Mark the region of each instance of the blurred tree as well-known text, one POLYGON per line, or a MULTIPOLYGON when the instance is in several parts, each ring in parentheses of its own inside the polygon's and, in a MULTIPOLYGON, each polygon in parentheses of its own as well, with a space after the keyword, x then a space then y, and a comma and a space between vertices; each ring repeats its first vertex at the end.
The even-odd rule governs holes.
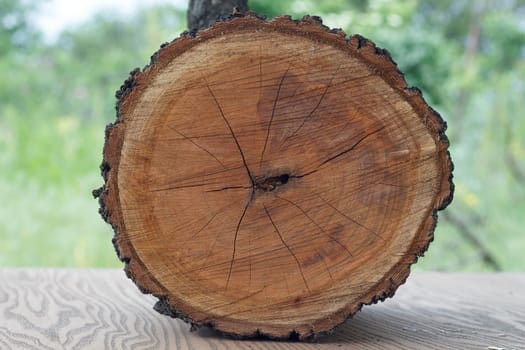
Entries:
POLYGON ((31 47, 35 42, 37 38, 37 33, 35 29, 31 27, 27 18, 27 13, 32 10, 35 10, 36 3, 32 2, 30 3, 17 0, 2 0, 0 3, 0 56, 17 49, 31 47))
MULTIPOLYGON (((176 36, 184 27, 181 12, 169 5, 142 9, 132 18, 124 19, 106 14, 97 16, 93 20, 64 32, 56 42, 45 44, 40 41, 24 41, 24 47, 14 43, 7 45, 7 52, 0 57, 0 167, 6 170, 0 176, 0 195, 10 199, 11 204, 0 212, 0 265, 50 265, 105 266, 118 263, 109 243, 110 232, 97 215, 97 203, 89 196, 92 189, 99 186, 99 166, 102 147, 104 125, 115 119, 114 94, 132 68, 147 63, 145 59, 163 42, 176 36)), ((28 23, 29 9, 38 2, 10 1, 21 23, 28 23)))
MULTIPOLYGON (((388 49, 403 71, 409 84, 421 87, 425 97, 448 121, 452 155, 455 162, 456 199, 446 215, 441 215, 434 243, 427 255, 416 268, 451 270, 525 269, 525 237, 522 226, 525 209, 525 57, 525 0, 408 0, 400 2, 381 0, 297 0, 283 1, 249 0, 250 9, 271 17, 284 13, 297 17, 308 14, 321 16, 329 27, 342 27, 348 34, 359 33, 388 49)), ((168 5, 143 8, 130 18, 120 18, 108 13, 96 16, 87 23, 69 29, 54 43, 44 43, 29 19, 41 2, 34 0, 0 0, 0 169, 7 169, 0 176, 0 195, 11 202, 0 213, 0 264, 53 265, 71 264, 67 257, 74 250, 76 266, 117 264, 107 240, 110 234, 96 214, 97 204, 89 198, 90 189, 100 186, 98 170, 102 146, 104 125, 114 120, 114 93, 132 68, 148 64, 148 58, 162 42, 171 40, 186 28, 185 13, 168 5)))

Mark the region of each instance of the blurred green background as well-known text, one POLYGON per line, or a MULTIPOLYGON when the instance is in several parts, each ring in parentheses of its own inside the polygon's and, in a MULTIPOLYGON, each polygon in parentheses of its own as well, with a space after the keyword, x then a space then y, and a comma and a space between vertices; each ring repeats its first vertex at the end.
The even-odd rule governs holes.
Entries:
MULTIPOLYGON (((91 196, 91 190, 102 185, 99 169, 105 125, 115 119, 115 92, 133 68, 147 64, 150 56, 161 44, 176 37, 186 26, 184 9, 168 2, 147 7, 143 6, 125 16, 106 11, 63 31, 54 40, 47 40, 35 24, 43 1, 0 0, 0 196, 2 200, 0 212, 0 266, 45 266, 112 267, 121 266, 111 246, 112 229, 97 215, 98 204, 91 196)), ((388 49, 411 85, 421 88, 427 101, 448 121, 452 155, 456 166, 454 174, 456 189, 454 203, 440 215, 434 243, 415 269, 455 271, 525 270, 525 89, 525 1, 501 0, 494 1, 438 0, 425 1, 337 0, 320 1, 308 0, 273 1, 249 0, 252 10, 271 16, 286 13, 298 18, 305 14, 320 15, 328 26, 343 28, 349 34, 359 33, 388 49)))

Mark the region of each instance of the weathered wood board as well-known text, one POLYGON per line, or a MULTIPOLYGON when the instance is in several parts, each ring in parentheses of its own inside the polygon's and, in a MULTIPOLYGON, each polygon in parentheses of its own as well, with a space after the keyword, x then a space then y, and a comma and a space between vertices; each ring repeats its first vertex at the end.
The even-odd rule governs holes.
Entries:
POLYGON ((318 343, 307 343, 264 341, 238 341, 225 338, 207 328, 191 333, 188 325, 179 320, 166 317, 152 310, 155 298, 141 294, 133 283, 117 270, 47 269, 0 269, 0 350, 17 349, 53 350, 60 349, 111 349, 200 350, 217 349, 284 350, 335 349, 370 350, 409 349, 420 350, 469 349, 486 350, 490 348, 525 349, 525 273, 480 274, 466 273, 414 273, 398 291, 395 298, 362 311, 341 326, 331 335, 321 338, 318 343))

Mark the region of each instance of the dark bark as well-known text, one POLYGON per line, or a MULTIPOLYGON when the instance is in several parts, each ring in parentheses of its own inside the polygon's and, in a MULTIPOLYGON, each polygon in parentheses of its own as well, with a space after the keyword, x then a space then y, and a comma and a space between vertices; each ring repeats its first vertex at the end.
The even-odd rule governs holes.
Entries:
POLYGON ((202 29, 210 26, 223 16, 228 16, 232 14, 235 8, 241 12, 247 12, 248 10, 247 0, 190 0, 187 14, 188 28, 191 31, 202 29))

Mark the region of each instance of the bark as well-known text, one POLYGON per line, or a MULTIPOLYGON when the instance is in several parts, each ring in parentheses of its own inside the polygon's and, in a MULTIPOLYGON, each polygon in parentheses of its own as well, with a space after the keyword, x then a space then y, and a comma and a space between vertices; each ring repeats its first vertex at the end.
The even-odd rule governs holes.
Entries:
POLYGON ((210 26, 222 17, 231 15, 235 9, 240 12, 247 12, 248 10, 247 0, 190 0, 187 15, 188 27, 190 31, 193 31, 206 28, 210 26))

